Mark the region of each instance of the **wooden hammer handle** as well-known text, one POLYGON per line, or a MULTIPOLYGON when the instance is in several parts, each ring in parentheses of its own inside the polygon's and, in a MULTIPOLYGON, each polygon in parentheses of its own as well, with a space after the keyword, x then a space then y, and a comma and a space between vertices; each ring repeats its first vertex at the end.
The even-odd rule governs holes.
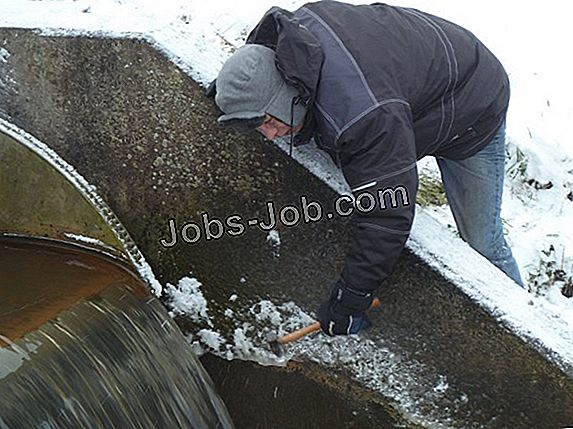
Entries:
MULTIPOLYGON (((296 341, 305 336, 313 332, 320 330, 320 322, 316 322, 312 324, 292 332, 282 337, 277 340, 280 344, 286 344, 291 342, 296 341)), ((368 310, 379 308, 381 304, 379 298, 375 297, 372 302, 368 310)))
POLYGON ((278 342, 282 344, 286 344, 297 340, 313 332, 320 330, 321 326, 320 327, 320 322, 316 322, 312 324, 292 332, 278 339, 278 342))

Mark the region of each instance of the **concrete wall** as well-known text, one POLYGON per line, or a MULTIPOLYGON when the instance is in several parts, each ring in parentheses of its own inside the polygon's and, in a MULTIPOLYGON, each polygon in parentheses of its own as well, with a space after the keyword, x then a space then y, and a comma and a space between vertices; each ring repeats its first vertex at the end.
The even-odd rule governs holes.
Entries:
POLYGON ((66 177, 32 149, 13 137, 0 130, 0 233, 39 236, 66 241, 75 241, 74 236, 88 237, 98 241, 82 244, 103 248, 122 258, 127 259, 123 245, 97 210, 66 177))

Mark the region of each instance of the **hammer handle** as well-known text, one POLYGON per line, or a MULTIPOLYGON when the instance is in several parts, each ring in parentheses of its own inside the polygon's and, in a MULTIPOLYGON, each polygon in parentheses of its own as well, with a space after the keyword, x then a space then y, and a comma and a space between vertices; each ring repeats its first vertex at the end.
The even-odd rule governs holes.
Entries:
MULTIPOLYGON (((280 344, 286 344, 291 342, 296 341, 305 336, 313 332, 320 330, 320 322, 316 322, 312 324, 292 332, 282 337, 277 340, 280 344)), ((368 310, 379 308, 381 304, 379 298, 375 297, 372 302, 368 310)))

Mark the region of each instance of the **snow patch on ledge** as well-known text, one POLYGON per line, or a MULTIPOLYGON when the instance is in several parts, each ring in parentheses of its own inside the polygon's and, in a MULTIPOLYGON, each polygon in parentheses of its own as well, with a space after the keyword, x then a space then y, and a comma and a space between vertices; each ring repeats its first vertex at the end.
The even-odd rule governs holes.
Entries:
POLYGON ((0 47, 0 63, 5 63, 7 62, 9 57, 10 57, 10 53, 4 48, 0 47))
POLYGON ((182 315, 198 324, 196 331, 188 334, 187 339, 196 354, 201 355, 208 352, 227 360, 237 359, 253 361, 263 365, 284 366, 289 360, 312 361, 329 368, 344 368, 355 380, 393 400, 410 420, 425 427, 440 428, 454 428, 450 419, 450 411, 465 407, 468 397, 463 391, 452 398, 445 397, 449 384, 445 376, 437 374, 428 379, 430 372, 424 365, 411 358, 404 358, 405 354, 396 346, 381 338, 373 340, 361 335, 353 335, 345 337, 329 337, 320 333, 312 334, 286 346, 282 356, 277 356, 271 351, 267 341, 269 334, 283 335, 314 323, 314 318, 292 302, 277 304, 267 299, 247 305, 240 296, 231 295, 226 304, 231 307, 223 310, 223 314, 232 314, 226 334, 221 333, 218 326, 210 316, 209 305, 203 294, 202 285, 196 278, 182 277, 175 286, 168 284, 165 291, 171 316, 182 315), (434 386, 429 390, 419 386, 434 386), (442 406, 447 402, 447 410, 442 406))
POLYGON ((180 279, 176 287, 168 282, 166 286, 166 294, 168 297, 167 305, 171 308, 170 315, 172 317, 179 315, 187 315, 193 322, 198 323, 205 322, 212 328, 213 324, 207 310, 208 306, 207 302, 201 290, 202 284, 195 278, 185 277, 180 279))
POLYGON ((441 225, 423 210, 418 207, 413 229, 407 247, 458 287, 463 292, 486 309, 499 321, 511 328, 513 332, 535 346, 545 348, 552 360, 569 374, 573 374, 573 332, 569 324, 545 298, 528 293, 495 267, 452 232, 441 225))

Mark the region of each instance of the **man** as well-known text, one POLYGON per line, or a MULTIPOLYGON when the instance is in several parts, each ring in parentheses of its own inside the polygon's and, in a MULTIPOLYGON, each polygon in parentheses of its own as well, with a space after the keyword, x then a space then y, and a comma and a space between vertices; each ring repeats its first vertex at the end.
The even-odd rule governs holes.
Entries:
POLYGON ((354 213, 352 220, 352 239, 342 273, 319 312, 322 329, 329 335, 354 333, 370 324, 364 313, 371 303, 374 291, 391 272, 406 242, 413 220, 418 182, 416 161, 428 154, 437 158, 448 200, 462 238, 519 284, 523 285, 516 263, 504 238, 500 214, 504 172, 505 119, 509 98, 509 82, 503 67, 490 51, 470 32, 448 21, 413 9, 394 7, 382 4, 356 6, 332 1, 325 1, 305 5, 293 13, 275 7, 269 10, 249 36, 246 45, 235 52, 223 66, 216 81, 215 102, 223 113, 218 120, 221 125, 257 129, 270 139, 291 135, 291 146, 306 143, 312 136, 319 148, 328 152, 340 167, 355 196, 365 193, 381 197, 388 191, 401 191, 401 204, 354 213))

